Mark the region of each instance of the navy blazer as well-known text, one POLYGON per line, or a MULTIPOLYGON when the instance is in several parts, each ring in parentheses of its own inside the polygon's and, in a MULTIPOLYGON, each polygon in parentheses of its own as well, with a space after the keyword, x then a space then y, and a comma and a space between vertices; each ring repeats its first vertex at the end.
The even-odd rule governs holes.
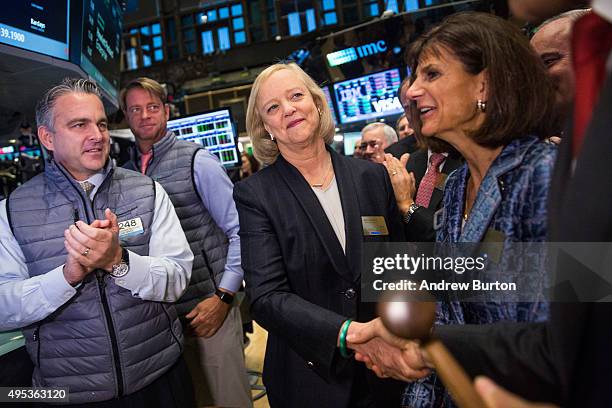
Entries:
POLYGON ((272 406, 348 407, 357 363, 340 358, 336 346, 340 326, 348 318, 366 321, 374 315, 360 304, 361 253, 363 242, 402 241, 403 235, 391 184, 384 167, 370 162, 341 156, 329 149, 331 156, 343 210, 346 238, 346 256, 314 192, 299 171, 280 155, 275 163, 235 185, 234 195, 239 215, 242 259, 247 291, 255 320, 268 331, 264 373, 264 380, 272 406), (363 236, 361 216, 384 216, 389 232, 389 236, 363 236))

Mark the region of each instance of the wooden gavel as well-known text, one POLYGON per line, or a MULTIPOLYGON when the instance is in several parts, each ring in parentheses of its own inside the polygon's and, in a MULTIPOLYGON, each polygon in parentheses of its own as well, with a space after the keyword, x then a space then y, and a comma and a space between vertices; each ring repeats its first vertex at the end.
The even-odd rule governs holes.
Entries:
POLYGON ((436 303, 430 297, 428 301, 419 300, 401 301, 395 301, 389 299, 378 304, 378 313, 384 325, 390 332, 399 337, 421 341, 421 346, 427 353, 434 365, 437 373, 455 401, 460 408, 486 408, 485 404, 476 391, 469 377, 457 361, 440 341, 431 336, 431 330, 435 319, 436 303))

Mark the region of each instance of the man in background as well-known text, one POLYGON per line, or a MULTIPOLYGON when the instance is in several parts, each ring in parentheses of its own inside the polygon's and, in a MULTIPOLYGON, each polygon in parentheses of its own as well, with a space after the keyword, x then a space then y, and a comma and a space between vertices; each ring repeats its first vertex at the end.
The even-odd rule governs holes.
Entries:
POLYGON ((240 256, 240 246, 238 217, 232 195, 233 185, 218 159, 201 146, 194 143, 179 140, 167 127, 169 112, 166 92, 160 83, 148 78, 136 78, 121 91, 120 104, 136 140, 136 148, 131 160, 126 167, 140 172, 158 181, 168 192, 194 255, 193 273, 188 288, 176 305, 185 328, 186 340, 185 354, 194 380, 198 405, 211 405, 233 407, 250 407, 252 403, 244 359, 240 314, 234 296, 239 289, 243 279, 240 256))
POLYGON ((373 162, 380 163, 384 162, 384 150, 393 143, 397 142, 398 138, 394 129, 388 125, 380 122, 377 122, 366 125, 361 132, 361 151, 364 158, 373 162))
MULTIPOLYGON (((538 26, 530 41, 531 45, 540 57, 547 70, 548 74, 553 82, 556 90, 556 104, 559 123, 558 127, 560 132, 571 114, 571 110, 574 97, 575 83, 574 70, 572 66, 571 37, 572 26, 575 21, 587 14, 590 10, 578 9, 560 14, 545 21, 538 26)), ((550 140, 556 143, 561 142, 559 137, 553 136, 550 140)))

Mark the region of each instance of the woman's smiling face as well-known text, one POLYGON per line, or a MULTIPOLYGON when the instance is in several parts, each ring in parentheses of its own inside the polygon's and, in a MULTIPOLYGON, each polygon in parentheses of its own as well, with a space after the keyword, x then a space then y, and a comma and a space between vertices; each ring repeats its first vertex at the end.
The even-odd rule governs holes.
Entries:
POLYGON ((262 119, 266 131, 274 137, 279 145, 288 145, 309 143, 316 135, 316 131, 319 125, 319 114, 312 96, 305 84, 296 73, 288 69, 283 69, 274 73, 262 83, 257 100, 257 108, 262 119))
POLYGON ((476 103, 479 99, 486 100, 485 91, 484 72, 474 75, 467 72, 461 62, 453 53, 442 47, 426 50, 419 62, 416 70, 417 76, 408 91, 408 97, 416 103, 416 108, 422 123, 421 131, 424 136, 436 136, 445 140, 445 135, 459 131, 466 134, 479 128, 484 120, 484 114, 477 109, 476 103))

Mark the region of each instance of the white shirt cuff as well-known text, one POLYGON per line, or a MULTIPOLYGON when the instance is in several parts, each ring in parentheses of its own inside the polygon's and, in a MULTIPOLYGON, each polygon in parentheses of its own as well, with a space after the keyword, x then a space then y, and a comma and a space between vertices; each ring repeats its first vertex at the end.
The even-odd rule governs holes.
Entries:
POLYGON ((49 305, 55 309, 64 304, 76 294, 76 289, 69 284, 64 277, 63 270, 64 265, 63 264, 41 276, 39 283, 42 292, 49 305))

